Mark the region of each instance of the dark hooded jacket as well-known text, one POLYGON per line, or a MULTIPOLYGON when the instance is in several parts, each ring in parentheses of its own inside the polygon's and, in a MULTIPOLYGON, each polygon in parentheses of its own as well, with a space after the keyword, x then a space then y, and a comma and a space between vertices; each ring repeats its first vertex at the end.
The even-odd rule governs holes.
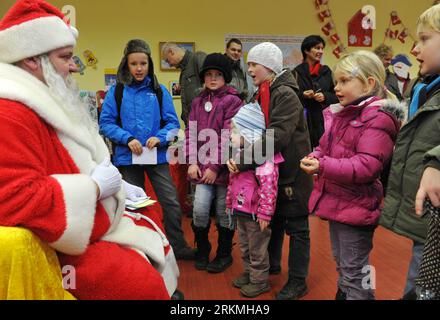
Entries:
MULTIPOLYGON (((300 161, 311 152, 308 129, 304 116, 304 112, 303 107, 297 95, 298 90, 298 86, 291 72, 284 70, 276 79, 273 83, 270 89, 269 125, 267 130, 273 130, 274 134, 273 140, 274 148, 274 154, 281 153, 285 161, 280 165, 278 182, 279 190, 277 204, 282 214, 286 216, 292 217, 308 215, 308 202, 313 186, 312 178, 300 169, 300 161)), ((257 154, 262 154, 258 148, 264 146, 269 137, 264 137, 262 141, 256 143, 252 146, 257 154)), ((241 163, 238 167, 241 172, 248 170, 256 165, 249 166, 241 163)))

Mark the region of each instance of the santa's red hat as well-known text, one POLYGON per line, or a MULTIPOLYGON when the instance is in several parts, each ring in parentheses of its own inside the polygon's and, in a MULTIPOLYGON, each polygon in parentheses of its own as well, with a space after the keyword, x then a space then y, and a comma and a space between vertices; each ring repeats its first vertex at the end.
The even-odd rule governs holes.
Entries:
POLYGON ((75 46, 78 35, 78 31, 67 23, 65 18, 61 11, 55 7, 41 0, 18 0, 12 8, 5 15, 0 22, 0 62, 9 63, 13 63, 31 57, 50 52, 50 51, 68 46, 75 46))

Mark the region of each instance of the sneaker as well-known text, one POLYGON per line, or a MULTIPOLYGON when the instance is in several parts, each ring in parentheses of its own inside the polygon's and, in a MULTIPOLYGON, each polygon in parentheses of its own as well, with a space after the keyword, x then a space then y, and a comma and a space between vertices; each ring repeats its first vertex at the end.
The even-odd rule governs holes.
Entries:
POLYGON ((279 300, 295 300, 299 299, 303 297, 308 293, 308 289, 306 284, 304 280, 289 280, 280 292, 276 295, 276 299, 279 300))
POLYGON ((270 286, 268 282, 263 282, 265 283, 250 283, 241 287, 240 293, 244 296, 250 298, 254 298, 262 294, 270 291, 271 290, 270 286))
POLYGON ((176 261, 177 260, 194 260, 196 255, 196 250, 189 247, 187 247, 175 252, 176 261))
POLYGON ((234 287, 239 288, 241 288, 246 285, 250 283, 250 277, 249 273, 244 273, 238 278, 234 279, 232 283, 234 287))

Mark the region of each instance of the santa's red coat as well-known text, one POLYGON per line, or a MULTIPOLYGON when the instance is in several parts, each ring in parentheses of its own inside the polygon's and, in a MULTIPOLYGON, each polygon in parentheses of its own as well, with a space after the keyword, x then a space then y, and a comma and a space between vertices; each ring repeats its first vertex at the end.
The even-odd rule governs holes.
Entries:
POLYGON ((169 299, 171 293, 176 289, 179 272, 173 253, 164 235, 160 217, 152 211, 141 212, 151 221, 124 216, 125 194, 123 189, 114 196, 97 202, 96 186, 90 176, 96 166, 108 156, 107 148, 98 134, 87 129, 83 124, 73 122, 50 96, 47 86, 26 72, 14 66, 0 63, 0 131, 2 135, 0 142, 0 226, 20 226, 30 230, 58 251, 61 264, 75 266, 76 288, 69 291, 78 299, 169 299))

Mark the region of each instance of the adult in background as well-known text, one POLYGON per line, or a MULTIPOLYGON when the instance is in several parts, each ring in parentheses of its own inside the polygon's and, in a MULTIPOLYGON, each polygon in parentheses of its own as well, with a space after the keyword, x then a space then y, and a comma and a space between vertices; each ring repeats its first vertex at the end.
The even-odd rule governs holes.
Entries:
POLYGON ((232 79, 229 85, 235 88, 238 92, 242 100, 247 100, 249 94, 248 89, 247 78, 246 74, 247 70, 242 66, 241 61, 243 54, 243 48, 242 43, 239 39, 233 38, 229 40, 226 46, 225 54, 231 64, 232 70, 232 79))
POLYGON ((324 128, 323 109, 330 105, 338 102, 334 89, 333 77, 331 69, 327 66, 321 64, 321 61, 326 43, 319 35, 312 35, 305 38, 301 46, 304 62, 298 66, 293 70, 293 74, 299 85, 299 91, 298 95, 307 113, 307 120, 312 148, 318 147, 320 139, 324 132, 324 128))
POLYGON ((392 63, 393 57, 394 55, 392 47, 384 44, 380 44, 374 51, 374 52, 379 58, 382 62, 385 68, 386 72, 386 76, 385 85, 388 90, 394 95, 395 95, 398 100, 401 101, 403 100, 402 94, 400 92, 399 88, 398 79, 394 73, 389 70, 389 68, 392 63))
POLYGON ((181 89, 181 95, 182 109, 181 118, 185 125, 188 126, 188 119, 193 99, 202 91, 203 86, 203 82, 200 78, 200 74, 204 61, 206 57, 206 53, 202 52, 196 52, 194 53, 183 48, 174 43, 165 43, 162 48, 161 58, 171 66, 181 70, 179 82, 181 89))

